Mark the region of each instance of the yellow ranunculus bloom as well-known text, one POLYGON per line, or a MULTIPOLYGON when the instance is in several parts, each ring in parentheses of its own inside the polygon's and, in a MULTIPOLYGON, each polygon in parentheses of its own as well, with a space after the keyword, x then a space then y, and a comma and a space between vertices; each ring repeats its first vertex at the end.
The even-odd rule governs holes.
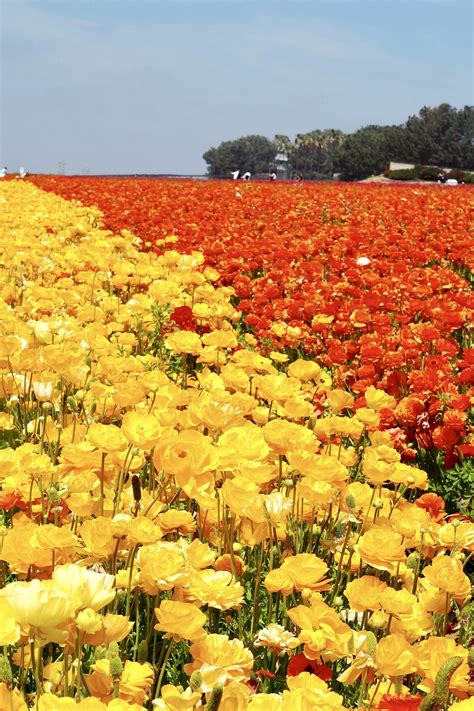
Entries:
POLYGON ((390 634, 379 641, 376 648, 375 659, 378 673, 384 675, 392 677, 404 676, 413 673, 417 667, 415 657, 414 650, 403 636, 399 634, 390 634))
POLYGON ((443 555, 435 558, 430 566, 424 567, 423 574, 433 586, 444 592, 452 595, 457 600, 463 600, 470 594, 470 582, 468 576, 464 574, 461 561, 453 557, 443 555))
POLYGON ((202 349, 202 345, 201 340, 198 334, 190 331, 176 331, 168 336, 165 341, 166 348, 177 354, 182 354, 199 355, 202 349))
POLYGON ((363 612, 367 610, 378 610, 381 606, 381 596, 383 592, 387 587, 387 584, 374 576, 365 575, 351 581, 345 586, 344 594, 347 598, 352 609, 358 612, 363 612))
POLYGON ((140 449, 149 450, 153 448, 158 442, 162 432, 162 428, 159 423, 156 417, 145 412, 133 411, 126 413, 123 418, 121 430, 123 434, 129 442, 140 449))
POLYGON ((376 526, 365 533, 361 538, 358 545, 358 552, 362 560, 377 569, 389 571, 392 575, 396 573, 397 565, 405 561, 406 555, 401 536, 397 533, 388 528, 380 526, 376 526))
POLYGON ((189 664, 184 665, 185 672, 190 675, 195 671, 200 669, 204 665, 219 668, 225 671, 227 678, 236 681, 242 681, 248 679, 253 666, 254 659, 252 653, 243 644, 239 639, 229 640, 227 635, 211 634, 198 641, 193 643, 190 648, 190 652, 193 658, 193 662, 189 664))
POLYGON ((194 605, 189 603, 169 600, 163 600, 158 608, 155 608, 155 612, 158 619, 155 629, 165 633, 165 636, 180 640, 185 639, 193 641, 205 636, 203 625, 206 621, 206 616, 199 608, 194 605))

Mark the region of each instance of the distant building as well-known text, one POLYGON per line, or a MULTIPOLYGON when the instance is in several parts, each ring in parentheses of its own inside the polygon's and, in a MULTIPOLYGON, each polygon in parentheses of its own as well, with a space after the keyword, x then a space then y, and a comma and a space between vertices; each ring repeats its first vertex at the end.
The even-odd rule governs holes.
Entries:
POLYGON ((389 165, 389 169, 390 171, 395 170, 407 170, 415 168, 415 164, 404 163, 398 162, 390 161, 389 165))
POLYGON ((278 179, 288 179, 289 175, 289 167, 288 163, 289 163, 288 155, 282 152, 278 152, 275 158, 275 168, 278 179))

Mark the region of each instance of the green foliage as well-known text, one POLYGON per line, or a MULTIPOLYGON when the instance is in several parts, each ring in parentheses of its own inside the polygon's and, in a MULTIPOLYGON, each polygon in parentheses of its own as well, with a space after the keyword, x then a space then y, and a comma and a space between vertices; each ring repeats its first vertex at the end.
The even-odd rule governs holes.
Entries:
POLYGON ((405 158, 412 162, 457 168, 474 169, 474 107, 467 106, 458 111, 446 102, 434 108, 424 106, 417 116, 410 116, 405 124, 404 137, 404 147, 405 158))
POLYGON ((388 148, 388 136, 390 127, 372 125, 360 129, 353 134, 349 135, 339 149, 337 156, 337 164, 344 180, 357 180, 366 178, 372 175, 381 173, 390 159, 390 152, 388 148))
POLYGON ((453 469, 443 471, 439 477, 430 479, 430 487, 439 495, 444 499, 447 513, 453 514, 458 512, 466 516, 474 516, 474 463, 472 459, 463 459, 460 463, 456 464, 453 469))
POLYGON ((276 145, 267 138, 260 135, 251 135, 234 140, 222 142, 217 148, 211 148, 203 155, 203 159, 208 163, 208 175, 215 177, 230 177, 230 173, 237 170, 248 171, 252 174, 262 173, 267 174, 273 168, 277 150, 276 145))
POLYGON ((331 179, 336 169, 336 159, 337 153, 345 138, 342 131, 334 129, 326 129, 322 130, 315 130, 305 134, 297 134, 294 144, 286 144, 285 151, 288 157, 290 176, 300 175, 305 179, 322 180, 331 179))

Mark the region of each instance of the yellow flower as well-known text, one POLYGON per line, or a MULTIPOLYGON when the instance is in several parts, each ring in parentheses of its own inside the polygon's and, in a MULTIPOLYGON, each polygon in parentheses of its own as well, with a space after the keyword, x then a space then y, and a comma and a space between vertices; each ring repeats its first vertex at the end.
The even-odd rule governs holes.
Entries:
POLYGON ((387 584, 374 576, 366 575, 355 579, 346 585, 344 593, 348 600, 351 608, 358 612, 363 612, 367 610, 376 610, 380 609, 381 605, 380 599, 383 592, 387 588, 387 584))
POLYGON ((0 598, 0 645, 3 646, 15 644, 20 638, 20 627, 13 616, 13 612, 4 599, 0 598))
POLYGON ((219 711, 247 711, 249 700, 251 697, 251 692, 246 683, 232 681, 224 687, 223 693, 219 707, 219 711))
POLYGON ((197 478, 209 476, 217 467, 219 460, 217 452, 209 438, 194 430, 184 430, 178 433, 173 430, 162 438, 155 449, 153 460, 156 468, 174 476, 178 485, 182 486, 186 485, 191 477, 197 478))
POLYGON ((344 390, 338 388, 333 390, 328 391, 327 396, 327 400, 331 409, 335 414, 339 414, 342 410, 347 409, 352 409, 354 402, 354 396, 348 392, 344 390))
POLYGON ((128 536, 131 541, 136 544, 149 545, 157 542, 163 535, 161 528, 155 524, 148 518, 144 516, 139 516, 131 520, 128 529, 128 536))
POLYGON ((377 411, 387 408, 392 409, 396 406, 397 402, 395 398, 389 395, 382 390, 378 389, 373 386, 369 386, 365 392, 365 399, 368 407, 377 411))
POLYGON ((225 431, 219 439, 218 446, 220 468, 232 468, 243 461, 255 463, 264 461, 268 456, 270 450, 259 427, 254 425, 248 425, 244 426, 232 427, 225 431))
POLYGON ((255 647, 256 646, 268 647, 274 654, 282 654, 299 646, 299 642, 294 635, 279 624, 275 623, 271 623, 259 632, 254 642, 255 647))
MULTIPOLYGON (((126 660, 124 665, 119 684, 119 698, 122 704, 143 704, 148 690, 152 685, 154 677, 153 669, 149 663, 142 664, 126 660)), ((92 673, 86 676, 87 686, 91 694, 103 701, 110 701, 108 709, 114 708, 114 702, 118 711, 123 707, 117 703, 118 699, 112 701, 113 691, 113 681, 110 671, 110 659, 100 659, 91 665, 92 673)), ((123 705, 124 709, 129 708, 123 705)))
POLYGON ((431 692, 434 688, 436 676, 444 663, 455 656, 459 656, 463 659, 463 663, 454 673, 450 680, 449 688, 451 692, 460 697, 468 695, 470 691, 469 686, 468 668, 467 661, 468 650, 460 645, 456 644, 455 640, 445 637, 433 637, 433 636, 420 642, 413 648, 416 656, 416 660, 418 668, 418 673, 423 677, 421 681, 418 685, 419 689, 427 693, 431 692))
POLYGON ((452 595, 457 600, 464 600, 470 593, 470 582, 468 576, 464 574, 462 562, 453 557, 443 555, 435 558, 430 566, 424 567, 423 574, 433 586, 444 592, 452 595))
POLYGON ((14 416, 4 412, 0 412, 0 430, 6 431, 10 431, 15 429, 15 421, 14 416))
POLYGON ((107 425, 97 423, 93 423, 89 428, 87 434, 87 440, 100 450, 104 452, 120 451, 126 449, 128 442, 122 431, 116 426, 111 424, 107 425))
POLYGON ((114 536, 111 519, 100 516, 94 519, 89 519, 85 520, 80 529, 80 535, 84 542, 87 551, 93 555, 98 560, 112 556, 115 553, 117 542, 114 536))
POLYGON ((311 600, 311 606, 300 605, 288 611, 288 615, 295 625, 302 628, 298 638, 304 645, 304 655, 310 659, 318 659, 323 651, 325 659, 332 661, 347 656, 349 642, 352 638, 352 630, 340 618, 336 611, 324 603, 320 595, 316 594, 311 600))
POLYGON ((182 586, 187 584, 189 576, 184 553, 180 550, 176 544, 167 543, 153 547, 147 547, 142 549, 138 557, 138 562, 140 569, 140 584, 148 595, 156 595, 163 590, 171 590, 175 585, 182 586))
POLYGON ((416 596, 403 589, 399 590, 396 590, 392 588, 387 588, 382 591, 380 599, 381 606, 387 613, 398 616, 409 614, 414 606, 417 602, 416 596))
POLYGON ((304 589, 308 589, 314 591, 322 591, 330 589, 331 585, 330 579, 326 577, 328 571, 328 567, 326 563, 315 555, 310 553, 303 553, 296 555, 287 557, 282 564, 282 569, 286 572, 293 582, 296 590, 300 591, 304 589))
POLYGON ((303 359, 299 358, 291 363, 288 368, 288 375, 297 378, 302 381, 312 380, 318 382, 321 374, 321 369, 319 365, 313 361, 303 359))
POLYGON ((266 589, 272 593, 281 592, 285 595, 288 595, 292 593, 294 589, 294 583, 292 578, 288 569, 281 567, 270 571, 265 578, 264 583, 266 589))
POLYGON ((56 567, 52 575, 52 579, 57 587, 65 593, 78 599, 78 606, 82 609, 90 608, 96 612, 112 601, 115 597, 114 580, 114 576, 104 573, 99 573, 79 566, 73 563, 56 567))
POLYGON ((382 638, 378 643, 376 650, 375 657, 378 673, 384 675, 392 677, 403 676, 413 673, 416 669, 415 657, 414 650, 403 636, 399 634, 392 634, 382 638))
POLYGON ((361 538, 358 545, 358 552, 362 560, 378 570, 385 570, 394 575, 397 570, 397 565, 405 560, 405 549, 400 535, 388 528, 380 526, 376 526, 365 533, 361 538))
POLYGON ((185 672, 189 675, 198 670, 205 664, 215 668, 219 668, 225 671, 227 678, 236 681, 242 681, 248 679, 253 666, 254 659, 252 654, 239 639, 229 640, 227 635, 211 634, 192 644, 190 648, 190 652, 193 658, 193 662, 189 664, 184 665, 185 672))
POLYGON ((176 641, 184 639, 193 641, 205 636, 203 625, 206 621, 206 616, 199 608, 192 604, 183 602, 168 600, 163 600, 158 608, 155 608, 155 613, 158 619, 155 629, 165 633, 165 637, 171 637, 176 641))
POLYGON ((184 711, 186 708, 191 710, 195 708, 198 701, 200 701, 202 694, 199 692, 193 691, 190 686, 185 691, 171 684, 162 686, 160 699, 155 699, 152 703, 160 711, 184 711))
POLYGON ((172 509, 158 515, 157 520, 160 527, 165 535, 176 530, 183 535, 191 535, 196 529, 196 522, 192 513, 187 511, 172 509))
POLYGON ((165 340, 165 347, 174 353, 179 354, 199 355, 202 349, 202 345, 201 340, 198 334, 190 331, 176 331, 168 336, 165 340))
POLYGON ((366 427, 377 428, 380 422, 380 416, 374 409, 366 407, 361 407, 356 410, 355 414, 356 418, 362 422, 366 427))
POLYGON ((125 414, 122 420, 122 425, 121 430, 123 434, 129 442, 140 449, 149 450, 156 445, 160 438, 162 429, 156 417, 145 412, 131 411, 125 414))
POLYGON ((76 625, 78 629, 89 634, 93 634, 99 631, 103 625, 103 618, 96 612, 90 608, 86 608, 78 613, 76 620, 76 625))
POLYGON ((283 698, 279 694, 273 693, 268 694, 266 693, 258 693, 250 696, 248 707, 249 711, 282 711, 283 705, 283 698))
POLYGON ((29 582, 12 582, 0 591, 0 599, 4 600, 12 612, 12 616, 19 625, 28 625, 30 629, 30 636, 35 636, 40 645, 49 642, 63 642, 68 633, 58 628, 72 617, 79 605, 79 601, 76 596, 69 595, 62 590, 55 588, 50 581, 40 581, 35 579, 29 582))
POLYGON ((223 610, 232 608, 242 603, 243 599, 244 590, 240 583, 235 582, 231 572, 222 570, 218 571, 207 569, 191 574, 186 594, 187 599, 199 602, 199 604, 223 610))

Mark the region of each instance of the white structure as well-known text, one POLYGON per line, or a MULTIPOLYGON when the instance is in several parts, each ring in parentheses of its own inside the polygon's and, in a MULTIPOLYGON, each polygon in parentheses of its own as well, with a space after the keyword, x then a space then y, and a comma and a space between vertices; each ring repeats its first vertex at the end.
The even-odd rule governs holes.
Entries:
POLYGON ((287 154, 282 152, 278 152, 275 158, 275 162, 276 170, 277 174, 280 179, 288 179, 288 158, 287 154))
POLYGON ((0 169, 0 178, 2 178, 6 177, 7 173, 7 167, 4 167, 0 169))
POLYGON ((20 167, 19 170, 19 177, 21 178, 25 178, 27 176, 27 172, 24 167, 20 167))

